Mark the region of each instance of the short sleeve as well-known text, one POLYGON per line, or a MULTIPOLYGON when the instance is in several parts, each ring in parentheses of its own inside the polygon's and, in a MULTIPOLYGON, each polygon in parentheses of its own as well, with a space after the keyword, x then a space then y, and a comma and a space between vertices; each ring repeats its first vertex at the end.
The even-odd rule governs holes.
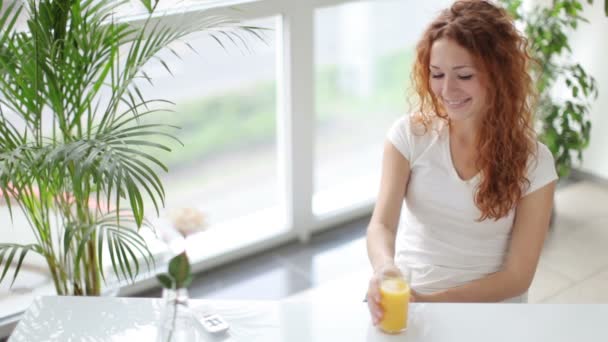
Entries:
POLYGON ((537 143, 538 149, 537 160, 530 163, 528 167, 528 178, 530 182, 530 185, 524 195, 525 196, 541 188, 549 183, 558 179, 553 156, 547 146, 541 143, 537 143))
POLYGON ((410 116, 405 116, 396 120, 388 132, 387 138, 395 147, 408 161, 412 161, 412 150, 410 132, 410 116))

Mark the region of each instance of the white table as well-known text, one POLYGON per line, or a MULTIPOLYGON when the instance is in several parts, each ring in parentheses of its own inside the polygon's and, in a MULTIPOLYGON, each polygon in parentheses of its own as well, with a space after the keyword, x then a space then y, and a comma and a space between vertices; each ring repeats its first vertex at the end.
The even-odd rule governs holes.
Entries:
MULTIPOLYGON (((409 329, 403 335, 395 336, 382 334, 370 324, 366 305, 359 300, 347 300, 335 292, 333 297, 313 292, 281 301, 215 301, 193 300, 191 304, 194 308, 205 306, 213 309, 227 320, 231 326, 228 334, 215 337, 208 341, 287 342, 338 341, 469 341, 506 341, 510 342, 539 341, 563 342, 580 341, 608 341, 608 304, 571 305, 567 304, 413 304, 409 329)), ((56 297, 39 297, 28 310, 9 341, 13 342, 72 341, 155 341, 157 320, 160 316, 161 304, 159 299, 125 298, 56 297)))

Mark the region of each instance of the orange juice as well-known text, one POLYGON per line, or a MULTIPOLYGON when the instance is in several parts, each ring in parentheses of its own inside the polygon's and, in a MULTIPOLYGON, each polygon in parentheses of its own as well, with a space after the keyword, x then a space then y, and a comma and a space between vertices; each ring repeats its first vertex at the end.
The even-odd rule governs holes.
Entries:
POLYGON ((380 285, 381 299, 381 304, 384 311, 383 317, 380 323, 380 328, 384 331, 390 333, 397 333, 407 329, 408 313, 408 309, 410 294, 409 286, 403 278, 395 277, 397 278, 391 278, 383 279, 380 285))

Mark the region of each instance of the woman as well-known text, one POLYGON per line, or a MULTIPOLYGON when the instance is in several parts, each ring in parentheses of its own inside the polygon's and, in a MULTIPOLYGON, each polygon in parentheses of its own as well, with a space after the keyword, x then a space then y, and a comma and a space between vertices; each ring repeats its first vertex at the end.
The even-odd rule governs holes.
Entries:
POLYGON ((538 142, 533 129, 532 104, 533 85, 528 70, 530 59, 525 38, 517 31, 505 10, 485 1, 456 1, 437 17, 426 30, 417 46, 417 56, 413 72, 413 81, 419 103, 412 115, 399 119, 390 130, 385 143, 380 191, 367 233, 367 249, 374 273, 369 285, 368 303, 375 325, 381 318, 379 280, 383 274, 398 273, 400 268, 408 268, 412 274, 412 300, 420 302, 524 302, 536 268, 549 223, 557 177, 552 156, 546 146, 538 142))

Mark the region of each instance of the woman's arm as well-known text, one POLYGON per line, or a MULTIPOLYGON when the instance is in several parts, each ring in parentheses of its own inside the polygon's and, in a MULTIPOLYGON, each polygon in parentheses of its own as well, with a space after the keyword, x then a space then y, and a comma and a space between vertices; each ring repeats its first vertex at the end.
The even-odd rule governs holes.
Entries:
POLYGON ((526 293, 533 279, 550 221, 556 182, 554 181, 522 198, 518 206, 510 243, 503 269, 500 271, 458 287, 430 294, 420 294, 414 293, 414 300, 421 302, 498 302, 526 293))
POLYGON ((380 188, 376 204, 367 231, 367 244, 368 256, 375 272, 387 264, 393 264, 396 233, 403 201, 409 179, 410 170, 409 163, 390 141, 385 142, 383 160, 381 181, 380 188))
POLYGON ((395 148, 391 142, 387 141, 384 148, 381 183, 377 201, 367 231, 367 248, 370 261, 375 274, 370 279, 367 296, 367 301, 374 325, 382 319, 383 311, 380 304, 381 298, 379 287, 379 280, 383 274, 392 274, 400 272, 394 264, 395 239, 402 205, 410 175, 409 161, 395 148))

